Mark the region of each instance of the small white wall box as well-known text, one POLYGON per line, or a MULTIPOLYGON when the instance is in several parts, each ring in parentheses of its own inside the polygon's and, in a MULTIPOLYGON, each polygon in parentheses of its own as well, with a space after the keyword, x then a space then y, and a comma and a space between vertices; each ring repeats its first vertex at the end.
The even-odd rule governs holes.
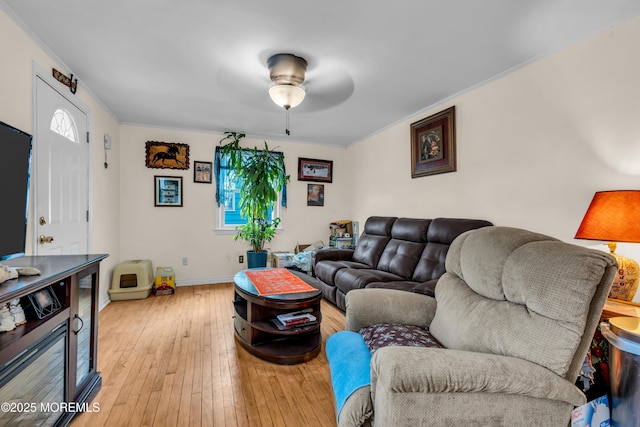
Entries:
POLYGON ((112 301, 124 300, 141 299, 147 298, 151 293, 154 280, 153 273, 152 264, 150 260, 130 260, 117 265, 114 269, 111 288, 108 292, 112 301))

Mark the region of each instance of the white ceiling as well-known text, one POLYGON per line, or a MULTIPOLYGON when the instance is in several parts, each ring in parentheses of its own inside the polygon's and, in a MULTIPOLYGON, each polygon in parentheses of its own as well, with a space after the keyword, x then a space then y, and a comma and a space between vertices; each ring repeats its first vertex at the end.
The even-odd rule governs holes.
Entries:
POLYGON ((217 132, 234 130, 259 138, 342 145, 350 144, 509 70, 563 48, 625 20, 640 14, 640 0, 397 0, 393 2, 364 0, 321 1, 281 0, 0 0, 0 6, 26 29, 68 68, 60 70, 79 78, 79 91, 88 88, 122 123, 217 132), (270 83, 266 59, 274 53, 291 53, 304 57, 309 63, 305 85, 308 92, 304 103, 290 111, 291 136, 285 136, 285 112, 270 101, 267 90, 270 83))

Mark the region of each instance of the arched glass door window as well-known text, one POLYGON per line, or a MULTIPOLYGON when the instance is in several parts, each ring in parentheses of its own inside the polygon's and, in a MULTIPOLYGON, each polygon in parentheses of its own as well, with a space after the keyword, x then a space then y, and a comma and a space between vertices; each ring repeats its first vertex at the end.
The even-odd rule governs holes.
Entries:
POLYGON ((70 114, 64 109, 58 108, 54 113, 50 125, 50 129, 54 132, 64 137, 72 142, 78 143, 78 134, 77 129, 73 120, 70 114))

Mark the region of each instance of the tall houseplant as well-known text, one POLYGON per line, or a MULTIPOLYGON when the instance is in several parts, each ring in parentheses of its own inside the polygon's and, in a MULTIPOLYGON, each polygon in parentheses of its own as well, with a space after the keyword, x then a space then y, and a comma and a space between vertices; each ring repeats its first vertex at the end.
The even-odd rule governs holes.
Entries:
POLYGON ((249 268, 266 266, 266 256, 265 245, 275 237, 276 230, 280 222, 280 218, 270 218, 270 214, 273 210, 278 199, 278 195, 290 178, 285 172, 284 157, 271 151, 265 140, 263 149, 256 148, 244 149, 240 146, 240 142, 246 135, 242 133, 225 132, 225 137, 220 140, 222 155, 226 158, 228 167, 234 179, 240 182, 239 195, 239 206, 240 214, 246 219, 246 223, 235 228, 237 232, 233 240, 242 239, 249 243, 252 249, 247 254, 249 268), (260 258, 257 266, 253 261, 254 257, 260 258))

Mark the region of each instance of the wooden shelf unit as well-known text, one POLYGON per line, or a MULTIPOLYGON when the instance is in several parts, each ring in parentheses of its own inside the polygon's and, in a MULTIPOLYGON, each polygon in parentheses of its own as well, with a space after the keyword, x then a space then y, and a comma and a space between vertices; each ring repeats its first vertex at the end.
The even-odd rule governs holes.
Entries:
POLYGON ((10 425, 15 421, 10 417, 19 416, 20 422, 48 426, 64 426, 69 424, 76 412, 52 412, 44 415, 40 410, 42 403, 50 403, 56 409, 62 404, 72 403, 81 408, 83 403, 91 401, 101 386, 101 378, 97 368, 97 335, 99 276, 99 264, 108 254, 90 255, 26 256, 2 262, 12 267, 36 267, 42 274, 35 276, 21 276, 0 285, 0 305, 19 297, 27 319, 27 323, 7 332, 0 333, 0 398, 4 402, 27 402, 36 404, 37 410, 29 413, 15 413, 7 412, 0 414, 0 425, 10 425), (62 306, 41 319, 28 309, 29 302, 28 295, 47 289, 54 292, 62 306), (50 375, 46 366, 54 364, 64 366, 64 375, 50 375), (51 337, 59 337, 61 351, 45 352, 52 346, 48 344, 51 337), (43 402, 38 398, 43 387, 51 389, 51 401, 43 402), (31 377, 31 381, 22 381, 21 373, 31 377), (35 356, 24 357, 32 352, 35 356))
POLYGON ((236 286, 234 297, 234 320, 235 336, 242 346, 255 355, 265 360, 280 364, 294 364, 308 361, 314 358, 320 351, 322 339, 320 331, 321 315, 320 308, 321 294, 318 292, 307 298, 281 300, 273 299, 265 299, 244 291, 236 286), (273 320, 280 314, 298 311, 310 308, 317 321, 312 324, 281 330, 274 325, 273 320))

